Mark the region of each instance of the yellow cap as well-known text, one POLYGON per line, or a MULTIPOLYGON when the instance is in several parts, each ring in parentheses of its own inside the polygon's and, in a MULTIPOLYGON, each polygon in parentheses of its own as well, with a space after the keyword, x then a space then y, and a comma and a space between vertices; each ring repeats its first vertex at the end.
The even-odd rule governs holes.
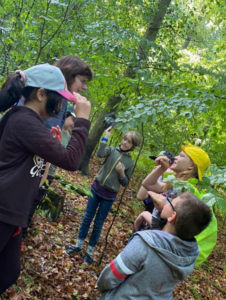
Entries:
POLYGON ((188 155, 197 166, 198 170, 198 174, 199 180, 202 180, 202 175, 203 173, 211 164, 208 154, 203 150, 199 147, 192 145, 188 144, 190 145, 185 146, 181 146, 182 150, 188 155))

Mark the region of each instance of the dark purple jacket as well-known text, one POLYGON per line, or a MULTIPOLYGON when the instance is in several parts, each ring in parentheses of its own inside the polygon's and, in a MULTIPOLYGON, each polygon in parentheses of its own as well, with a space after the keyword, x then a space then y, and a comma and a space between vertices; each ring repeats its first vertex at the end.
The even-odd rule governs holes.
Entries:
POLYGON ((0 221, 17 226, 27 227, 27 223, 28 217, 32 203, 37 195, 41 178, 45 168, 45 160, 57 166, 66 170, 75 171, 79 166, 84 153, 90 125, 88 120, 80 118, 76 118, 72 135, 67 147, 65 148, 55 139, 51 135, 44 125, 39 115, 27 107, 18 106, 13 108, 1 119, 0 126, 0 221))

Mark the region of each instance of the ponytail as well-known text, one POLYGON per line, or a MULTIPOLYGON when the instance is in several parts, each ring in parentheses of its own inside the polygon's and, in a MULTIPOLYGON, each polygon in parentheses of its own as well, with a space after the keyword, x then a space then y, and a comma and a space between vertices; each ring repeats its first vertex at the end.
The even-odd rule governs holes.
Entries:
MULTIPOLYGON (((14 74, 9 75, 7 79, 3 85, 0 91, 0 112, 3 112, 7 110, 13 106, 18 103, 22 96, 25 98, 25 103, 31 100, 32 96, 30 97, 33 91, 38 90, 38 88, 36 87, 27 86, 25 87, 24 83, 21 79, 21 75, 19 74, 14 73, 14 74)), ((60 111, 61 107, 62 99, 62 95, 54 91, 49 90, 45 89, 45 90, 48 100, 46 103, 46 113, 51 117, 56 117, 60 111)))
POLYGON ((3 112, 7 110, 14 105, 18 103, 18 102, 22 96, 24 88, 24 84, 21 80, 21 75, 14 73, 10 75, 9 75, 5 82, 2 86, 0 92, 0 112, 3 112))

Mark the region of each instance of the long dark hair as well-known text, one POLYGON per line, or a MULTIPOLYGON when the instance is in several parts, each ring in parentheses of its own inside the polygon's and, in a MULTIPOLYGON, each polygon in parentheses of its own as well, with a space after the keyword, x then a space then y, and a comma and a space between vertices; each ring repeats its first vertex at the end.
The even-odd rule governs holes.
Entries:
POLYGON ((69 90, 74 81, 74 80, 77 75, 85 76, 87 77, 89 81, 93 79, 93 75, 92 71, 90 67, 87 63, 75 56, 64 56, 54 63, 55 66, 59 68, 62 72, 66 80, 69 90))
MULTIPOLYGON (((2 86, 0 92, 0 112, 3 112, 7 110, 14 105, 18 103, 22 96, 25 98, 25 103, 31 101, 30 97, 32 93, 36 90, 38 90, 38 88, 27 86, 26 88, 21 80, 21 75, 14 73, 15 74, 10 74, 7 78, 5 82, 2 86)), ((62 97, 61 95, 56 92, 45 89, 46 94, 48 100, 47 100, 45 109, 47 114, 51 117, 55 117, 59 112, 61 107, 62 97)))
POLYGON ((13 73, 15 74, 10 74, 7 78, 5 82, 2 86, 0 92, 0 112, 4 112, 15 104, 17 104, 20 99, 22 96, 24 88, 24 84, 21 80, 21 76, 18 74, 17 74, 13 73))

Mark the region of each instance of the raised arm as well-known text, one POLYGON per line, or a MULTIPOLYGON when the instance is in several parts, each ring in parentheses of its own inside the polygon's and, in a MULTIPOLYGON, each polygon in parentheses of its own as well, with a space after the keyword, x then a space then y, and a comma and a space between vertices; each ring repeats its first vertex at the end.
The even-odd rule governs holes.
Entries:
POLYGON ((77 170, 81 162, 84 153, 89 131, 90 123, 88 119, 90 111, 91 105, 85 98, 80 96, 75 99, 77 99, 76 106, 76 113, 77 117, 74 123, 74 127, 71 138, 66 148, 65 148, 55 139, 45 127, 39 116, 29 108, 25 107, 21 107, 22 114, 15 114, 8 126, 14 135, 15 147, 22 147, 28 151, 61 168, 71 171, 77 170))
POLYGON ((165 204, 166 199, 167 198, 163 196, 163 195, 155 193, 155 192, 150 191, 146 192, 148 193, 149 197, 151 197, 153 201, 154 205, 157 210, 161 212, 165 204))
POLYGON ((165 184, 166 183, 158 182, 158 178, 163 175, 163 174, 169 167, 169 161, 167 157, 165 156, 161 156, 156 159, 156 163, 158 164, 147 177, 143 180, 142 185, 145 189, 149 191, 149 190, 154 192, 159 193, 163 192, 165 184))
POLYGON ((149 195, 148 197, 147 189, 142 186, 141 186, 137 194, 137 198, 140 202, 141 201, 148 199, 149 195))
POLYGON ((141 213, 136 219, 134 223, 134 230, 137 231, 139 230, 141 224, 143 223, 145 226, 146 224, 150 227, 148 228, 151 228, 152 214, 150 212, 146 211, 145 211, 141 213))
POLYGON ((112 128, 112 126, 111 126, 105 130, 105 134, 101 141, 101 142, 97 151, 97 156, 101 158, 103 157, 107 157, 110 153, 110 147, 107 147, 107 143, 110 136, 110 132, 112 128))

